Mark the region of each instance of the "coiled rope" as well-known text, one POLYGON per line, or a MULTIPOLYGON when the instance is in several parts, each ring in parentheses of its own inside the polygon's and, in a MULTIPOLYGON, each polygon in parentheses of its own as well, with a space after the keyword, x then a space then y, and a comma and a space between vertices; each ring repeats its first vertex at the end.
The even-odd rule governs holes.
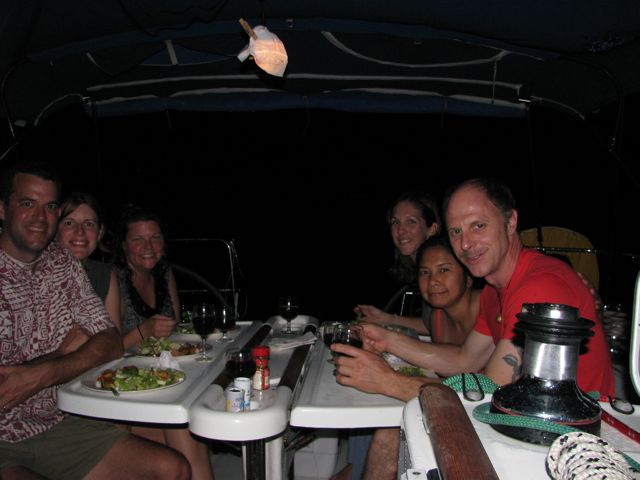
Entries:
MULTIPOLYGON (((566 445, 570 441, 572 451, 585 448, 585 452, 594 447, 593 440, 587 437, 586 433, 578 429, 540 418, 524 416, 519 416, 490 412, 491 403, 487 402, 479 405, 472 412, 475 419, 483 423, 523 428, 527 428, 554 433, 560 435, 551 446, 550 453, 556 444, 566 445), (580 436, 565 437, 574 433, 584 434, 580 436), (585 442, 585 447, 581 446, 581 442, 585 442)), ((556 470, 564 472, 570 471, 575 473, 582 463, 592 466, 589 472, 584 471, 583 475, 592 474, 592 476, 558 476, 553 478, 559 480, 569 479, 580 480, 603 478, 610 480, 625 479, 640 479, 637 473, 631 471, 627 465, 623 465, 629 473, 618 473, 623 476, 608 476, 604 469, 598 470, 601 466, 608 465, 615 460, 607 457, 609 451, 614 450, 618 456, 614 458, 624 458, 630 468, 640 473, 640 464, 627 455, 614 449, 605 441, 597 437, 589 435, 599 440, 601 446, 600 450, 601 462, 597 468, 594 464, 595 456, 587 455, 576 456, 556 453, 556 459, 551 461, 555 465, 560 463, 559 457, 563 457, 562 463, 570 461, 571 465, 555 466, 556 470)), ((457 392, 463 392, 463 386, 477 386, 486 394, 492 394, 499 386, 487 377, 481 374, 459 374, 445 379, 442 383, 457 392)), ((596 391, 588 394, 595 399, 600 398, 596 391)), ((547 455, 547 463, 551 462, 547 455)))

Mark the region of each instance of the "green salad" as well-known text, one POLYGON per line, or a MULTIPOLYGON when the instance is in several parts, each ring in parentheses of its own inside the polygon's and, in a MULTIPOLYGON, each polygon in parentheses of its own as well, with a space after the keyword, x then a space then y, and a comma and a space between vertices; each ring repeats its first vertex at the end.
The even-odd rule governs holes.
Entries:
POLYGON ((192 324, 190 323, 181 323, 176 326, 176 333, 183 334, 196 334, 192 324))
POLYGON ((427 376, 425 370, 419 367, 413 366, 403 366, 396 370, 400 373, 411 376, 427 376))
POLYGON ((140 344, 138 350, 138 354, 146 356, 159 356, 162 351, 170 351, 172 348, 172 342, 165 338, 157 338, 152 336, 143 340, 140 344))
POLYGON ((124 392, 131 391, 149 390, 179 383, 184 380, 185 375, 182 371, 166 368, 126 366, 120 369, 108 369, 102 372, 96 380, 96 388, 108 390, 115 390, 124 392))
POLYGON ((162 337, 160 338, 156 338, 152 336, 142 341, 138 349, 138 355, 155 357, 160 355, 162 351, 169 351, 173 357, 197 354, 202 350, 200 346, 195 344, 182 342, 175 342, 162 337))

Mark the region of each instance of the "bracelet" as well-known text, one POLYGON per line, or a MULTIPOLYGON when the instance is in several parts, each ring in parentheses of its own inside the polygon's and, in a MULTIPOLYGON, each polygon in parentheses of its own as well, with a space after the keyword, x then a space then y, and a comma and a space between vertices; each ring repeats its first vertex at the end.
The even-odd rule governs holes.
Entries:
POLYGON ((137 329, 141 337, 141 339, 145 340, 144 339, 144 337, 141 330, 139 325, 138 324, 137 329))

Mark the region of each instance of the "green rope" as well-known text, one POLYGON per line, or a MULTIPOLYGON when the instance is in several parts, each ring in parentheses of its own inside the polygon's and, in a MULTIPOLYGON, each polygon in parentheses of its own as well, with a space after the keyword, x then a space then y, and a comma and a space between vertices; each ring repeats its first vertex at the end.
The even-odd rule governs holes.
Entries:
MULTIPOLYGON (((492 394, 499 386, 489 378, 481 374, 475 374, 473 375, 465 374, 465 383, 472 388, 476 388, 476 378, 480 384, 481 390, 486 394, 492 394)), ((458 374, 447 378, 442 383, 457 392, 462 392, 463 374, 458 374)))
MULTIPOLYGON (((490 413, 491 403, 479 404, 472 412, 475 419, 483 423, 523 428, 529 428, 552 433, 562 435, 572 432, 580 432, 581 430, 554 422, 535 417, 521 416, 496 413, 490 413)), ((485 394, 493 394, 498 387, 492 380, 481 374, 474 374, 485 394)), ((443 384, 458 392, 462 392, 462 374, 458 374, 446 379, 443 384)), ((622 452, 620 452, 633 469, 640 472, 640 464, 630 457, 622 452)), ((476 387, 476 383, 472 376, 464 373, 466 386, 476 387)), ((598 392, 590 392, 589 396, 597 400, 600 397, 598 392)))

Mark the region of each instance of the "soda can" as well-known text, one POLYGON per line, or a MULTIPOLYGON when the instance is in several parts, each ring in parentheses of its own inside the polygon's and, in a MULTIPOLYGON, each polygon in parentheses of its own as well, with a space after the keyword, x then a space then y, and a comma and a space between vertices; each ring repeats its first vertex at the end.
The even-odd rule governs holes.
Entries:
POLYGON ((226 411, 229 412, 236 413, 244 411, 244 392, 242 389, 235 387, 230 387, 225 391, 226 403, 226 411))
POLYGON ((234 386, 243 390, 244 392, 244 404, 245 410, 249 410, 251 399, 252 382, 250 378, 246 377, 236 377, 234 380, 234 386))

